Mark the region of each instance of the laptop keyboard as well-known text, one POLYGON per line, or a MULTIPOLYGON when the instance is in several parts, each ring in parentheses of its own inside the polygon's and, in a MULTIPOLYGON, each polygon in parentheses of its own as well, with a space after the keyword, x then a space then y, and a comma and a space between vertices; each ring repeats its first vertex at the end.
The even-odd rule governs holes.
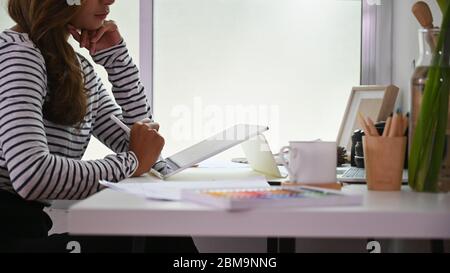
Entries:
MULTIPOLYGON (((361 168, 351 167, 349 169, 344 172, 340 178, 340 180, 344 181, 348 179, 349 180, 361 181, 361 182, 365 180, 366 176, 365 169, 361 168)), ((404 170, 402 179, 405 184, 408 180, 408 170, 404 170)))
POLYGON ((344 178, 365 178, 366 176, 365 171, 366 170, 361 168, 357 168, 351 167, 353 168, 349 168, 342 176, 344 178))

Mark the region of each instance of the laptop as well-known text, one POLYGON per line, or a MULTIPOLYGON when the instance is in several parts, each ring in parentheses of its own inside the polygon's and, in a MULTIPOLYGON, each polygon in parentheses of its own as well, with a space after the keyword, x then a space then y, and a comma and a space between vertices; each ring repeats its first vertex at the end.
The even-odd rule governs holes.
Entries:
POLYGON ((151 170, 151 173, 159 178, 164 180, 178 173, 214 156, 261 134, 270 129, 266 126, 262 126, 243 124, 239 124, 223 131, 200 142, 165 159, 167 166, 163 173, 154 169, 151 170))
POLYGON ((259 134, 258 136, 241 144, 243 150, 246 157, 245 159, 246 161, 254 171, 258 172, 265 175, 268 180, 273 181, 277 181, 277 179, 284 179, 279 181, 281 182, 289 175, 285 172, 280 171, 278 164, 270 148, 269 144, 267 140, 263 134, 259 134))

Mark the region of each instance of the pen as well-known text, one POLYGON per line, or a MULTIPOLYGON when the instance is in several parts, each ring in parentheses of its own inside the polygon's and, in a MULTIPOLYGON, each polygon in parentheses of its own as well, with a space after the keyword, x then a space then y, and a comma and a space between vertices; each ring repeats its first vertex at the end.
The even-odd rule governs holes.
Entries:
POLYGON ((127 126, 114 115, 111 115, 110 118, 119 126, 129 135, 130 135, 131 131, 129 127, 127 126))
MULTIPOLYGON (((119 126, 129 135, 130 135, 131 131, 131 129, 127 126, 119 119, 114 115, 113 114, 109 117, 119 126)), ((153 121, 147 118, 142 121, 142 122, 146 123, 150 123, 153 121)))
MULTIPOLYGON (((131 129, 127 126, 119 119, 114 115, 113 114, 110 116, 111 120, 112 120, 126 132, 129 137, 131 133, 131 129)), ((161 161, 164 161, 164 158, 160 155, 157 163, 161 161)), ((145 119, 144 122, 151 122, 151 120, 149 119, 145 119)))

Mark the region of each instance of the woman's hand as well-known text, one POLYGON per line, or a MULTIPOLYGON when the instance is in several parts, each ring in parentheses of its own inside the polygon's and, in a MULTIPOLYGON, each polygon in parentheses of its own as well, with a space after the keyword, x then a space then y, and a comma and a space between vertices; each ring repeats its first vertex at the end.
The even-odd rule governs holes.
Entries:
POLYGON ((77 41, 80 43, 80 47, 88 49, 91 55, 93 55, 97 52, 114 46, 118 44, 122 41, 122 37, 119 32, 118 27, 114 21, 105 21, 102 27, 94 31, 82 30, 78 30, 73 26, 69 24, 67 27, 69 32, 73 37, 77 41))
MULTIPOLYGON (((145 173, 149 172, 158 159, 165 144, 164 138, 154 129, 153 125, 137 122, 139 123, 134 124, 131 130, 130 139, 130 151, 134 152, 138 159, 139 165, 133 176, 134 177, 138 177, 145 173)), ((159 129, 159 124, 157 128, 159 129)))
POLYGON ((159 123, 153 122, 151 119, 147 118, 141 121, 141 123, 142 123, 151 129, 153 129, 159 132, 160 127, 159 123))

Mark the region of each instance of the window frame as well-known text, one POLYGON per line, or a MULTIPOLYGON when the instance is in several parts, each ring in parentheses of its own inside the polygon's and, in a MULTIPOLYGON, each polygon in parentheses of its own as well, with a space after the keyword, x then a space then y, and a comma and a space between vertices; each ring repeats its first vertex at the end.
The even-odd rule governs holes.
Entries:
POLYGON ((393 14, 393 1, 387 0, 362 0, 362 16, 361 20, 362 24, 361 47, 361 85, 388 85, 392 83, 393 63, 393 14))
POLYGON ((153 0, 140 0, 140 12, 139 16, 140 22, 140 39, 139 37, 140 44, 139 48, 140 70, 140 79, 143 84, 146 88, 146 94, 152 108, 154 110, 153 103, 153 60, 154 48, 153 44, 154 22, 153 18, 154 4, 153 0))

